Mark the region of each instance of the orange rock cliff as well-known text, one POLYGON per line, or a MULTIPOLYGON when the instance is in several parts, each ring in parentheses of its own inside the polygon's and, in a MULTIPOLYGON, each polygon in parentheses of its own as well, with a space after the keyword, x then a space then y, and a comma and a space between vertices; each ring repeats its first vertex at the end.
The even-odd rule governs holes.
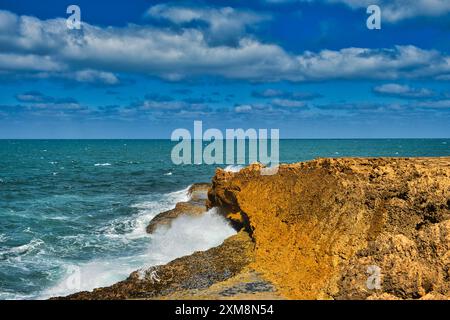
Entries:
MULTIPOLYGON (((261 175, 262 165, 254 164, 235 173, 217 169, 208 192, 207 208, 217 207, 219 212, 227 217, 239 232, 217 247, 180 258, 154 269, 162 279, 159 283, 151 281, 151 271, 132 273, 129 278, 112 286, 79 293, 65 298, 74 299, 450 299, 450 158, 438 158, 321 159, 301 163, 281 165, 277 173, 272 175, 261 175)), ((205 200, 201 193, 206 191, 209 185, 202 184, 191 187, 192 198, 190 202, 180 204, 174 209, 160 214, 149 224, 148 233, 156 228, 169 225, 179 214, 196 215, 204 213, 205 200)))
POLYGON ((224 208, 229 217, 241 224, 250 234, 255 244, 255 260, 251 266, 274 284, 285 297, 296 299, 403 299, 427 298, 436 299, 450 298, 450 158, 406 159, 321 159, 309 162, 280 166, 277 175, 261 175, 261 166, 256 164, 234 173, 217 170, 209 194, 208 207, 218 206, 224 208))

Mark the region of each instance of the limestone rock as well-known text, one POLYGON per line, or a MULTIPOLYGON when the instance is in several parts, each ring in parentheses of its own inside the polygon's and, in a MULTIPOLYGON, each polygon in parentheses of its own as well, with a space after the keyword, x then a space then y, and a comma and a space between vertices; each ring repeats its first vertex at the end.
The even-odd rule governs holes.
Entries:
POLYGON ((91 292, 82 292, 56 299, 93 300, 124 299, 162 299, 168 295, 187 290, 200 290, 205 289, 216 283, 224 281, 231 278, 236 275, 249 265, 253 258, 253 247, 254 245, 246 232, 241 232, 224 241, 222 245, 203 252, 197 252, 191 255, 179 258, 172 261, 165 265, 157 266, 147 270, 134 272, 125 280, 117 283, 109 287, 99 288, 91 292))
POLYGON ((198 215, 206 212, 206 204, 207 194, 210 184, 206 183, 195 183, 189 188, 188 192, 190 199, 186 202, 181 202, 177 203, 175 208, 164 212, 160 213, 152 219, 146 229, 147 233, 153 233, 156 228, 160 226, 169 226, 173 220, 181 215, 198 215))
POLYGON ((276 175, 261 175, 261 165, 253 165, 234 173, 217 169, 208 197, 208 207, 219 206, 234 214, 239 213, 244 226, 249 232, 255 242, 255 261, 251 266, 273 283, 284 296, 296 299, 373 299, 377 297, 405 299, 450 296, 449 275, 450 158, 438 158, 320 159, 308 162, 280 166, 276 175), (367 273, 370 266, 379 269, 379 289, 371 287, 367 282, 373 274, 367 273))
POLYGON ((323 159, 280 166, 275 175, 261 175, 263 165, 254 164, 235 173, 218 169, 211 185, 203 184, 191 190, 191 200, 155 217, 149 227, 149 233, 158 225, 169 225, 173 219, 182 214, 200 214, 205 211, 206 190, 209 189, 206 202, 207 208, 216 207, 241 230, 218 247, 177 259, 165 265, 132 273, 129 278, 112 286, 72 295, 65 299, 255 299, 352 299, 387 300, 410 299, 433 300, 450 298, 450 158, 387 158, 367 159, 363 158, 323 159), (152 279, 155 272, 159 280, 152 279))

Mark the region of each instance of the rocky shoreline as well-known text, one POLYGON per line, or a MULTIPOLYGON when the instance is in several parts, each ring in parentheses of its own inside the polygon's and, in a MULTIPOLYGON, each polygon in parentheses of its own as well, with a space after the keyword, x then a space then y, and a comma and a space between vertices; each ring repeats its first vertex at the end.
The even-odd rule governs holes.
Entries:
POLYGON ((301 163, 281 165, 276 175, 261 175, 262 165, 254 164, 235 173, 217 169, 211 184, 194 184, 190 190, 191 200, 177 204, 175 208, 157 215, 146 229, 150 233, 162 225, 168 225, 180 215, 200 215, 212 208, 217 208, 217 213, 225 216, 238 232, 218 247, 176 259, 166 264, 143 271, 135 271, 125 280, 110 286, 55 299, 450 299, 450 158, 361 158, 319 159, 301 163))

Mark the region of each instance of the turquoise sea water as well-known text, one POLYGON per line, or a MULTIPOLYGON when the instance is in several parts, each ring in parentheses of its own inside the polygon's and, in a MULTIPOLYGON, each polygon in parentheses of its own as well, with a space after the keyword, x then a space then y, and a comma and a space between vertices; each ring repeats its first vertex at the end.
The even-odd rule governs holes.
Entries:
MULTIPOLYGON (((186 188, 192 183, 209 181, 214 173, 216 166, 202 165, 173 165, 170 156, 173 142, 161 140, 0 140, 0 299, 28 299, 43 298, 111 284, 127 277, 129 273, 140 268, 167 262, 174 258, 216 245, 233 232, 220 218, 214 215, 207 215, 198 220, 181 219, 169 229, 160 231, 150 237, 145 232, 145 227, 152 217, 162 211, 172 208, 176 202, 186 199, 186 188), (68 279, 75 271, 80 274, 81 281, 80 286, 71 286, 68 279)), ((450 139, 422 139, 407 140, 386 139, 382 140, 281 140, 280 145, 280 162, 296 162, 322 157, 367 156, 375 157, 384 156, 404 157, 450 156, 450 139)))

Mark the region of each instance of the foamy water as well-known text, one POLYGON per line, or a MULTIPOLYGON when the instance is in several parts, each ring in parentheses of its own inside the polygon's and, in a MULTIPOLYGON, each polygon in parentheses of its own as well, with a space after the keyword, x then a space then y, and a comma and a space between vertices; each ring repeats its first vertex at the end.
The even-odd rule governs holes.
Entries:
POLYGON ((241 165, 229 165, 224 168, 224 171, 229 172, 239 172, 242 168, 243 170, 243 166, 241 165))
MULTIPOLYGON (((0 299, 30 299, 61 295, 111 284, 126 278, 133 271, 156 264, 164 263, 174 258, 217 245, 233 231, 222 219, 209 212, 198 219, 182 217, 175 221, 169 229, 159 229, 151 236, 145 232, 146 225, 156 214, 173 208, 177 202, 187 200, 186 188, 190 182, 209 182, 217 167, 203 164, 175 166, 171 160, 171 152, 174 142, 161 140, 93 140, 23 140, 1 140, 0 148, 0 299), (80 276, 79 286, 76 277, 70 277, 78 272, 80 276)), ((339 156, 418 156, 449 156, 449 139, 405 140, 280 140, 280 162, 295 162, 321 157, 335 157, 335 152, 339 152, 339 156)), ((243 168, 240 164, 225 168, 235 172, 243 168)))
POLYGON ((140 209, 140 215, 133 220, 134 229, 125 235, 114 234, 114 228, 105 230, 110 236, 118 241, 126 241, 142 237, 148 239, 148 248, 139 254, 118 257, 113 260, 105 259, 94 260, 83 264, 65 266, 66 274, 53 286, 45 290, 38 298, 43 299, 55 296, 62 296, 81 291, 90 291, 94 288, 108 286, 125 279, 134 271, 169 262, 176 258, 191 254, 196 251, 202 251, 219 245, 227 238, 236 232, 221 215, 216 213, 214 208, 199 217, 181 216, 174 220, 170 227, 166 226, 156 229, 154 233, 150 235, 146 233, 145 229, 151 219, 160 212, 171 209, 176 202, 188 200, 187 192, 189 187, 180 191, 167 194, 165 198, 160 201, 149 201, 136 204, 133 206, 140 209))

